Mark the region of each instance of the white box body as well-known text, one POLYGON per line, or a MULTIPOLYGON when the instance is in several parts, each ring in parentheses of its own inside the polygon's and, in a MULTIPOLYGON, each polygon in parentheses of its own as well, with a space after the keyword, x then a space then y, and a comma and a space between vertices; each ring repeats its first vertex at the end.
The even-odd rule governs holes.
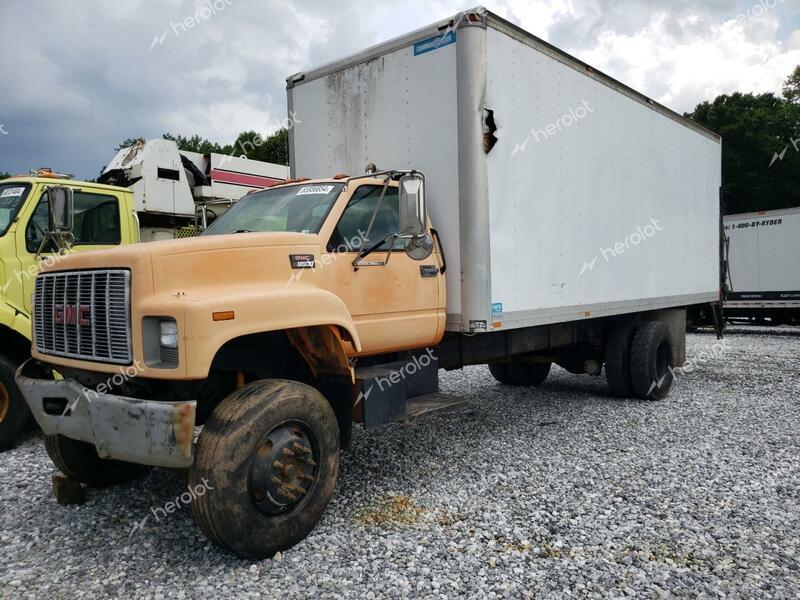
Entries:
POLYGON ((299 121, 290 131, 290 162, 293 176, 324 177, 338 172, 359 175, 370 162, 382 169, 418 169, 426 173, 428 205, 433 225, 440 231, 448 263, 447 282, 448 330, 490 331, 719 301, 721 145, 720 138, 483 9, 475 9, 327 66, 288 79, 289 110, 299 121), (493 115, 496 143, 486 154, 483 134, 491 129, 487 110, 493 115))

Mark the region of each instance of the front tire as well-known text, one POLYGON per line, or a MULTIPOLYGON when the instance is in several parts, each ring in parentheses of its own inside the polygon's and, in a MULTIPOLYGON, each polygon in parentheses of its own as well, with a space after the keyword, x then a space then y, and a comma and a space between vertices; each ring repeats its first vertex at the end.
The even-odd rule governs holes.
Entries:
POLYGON ((337 420, 329 402, 313 387, 293 381, 279 380, 261 380, 244 386, 224 399, 214 411, 204 427, 197 445, 195 461, 188 480, 192 489, 206 489, 192 504, 194 520, 214 543, 244 558, 263 559, 292 546, 306 537, 320 519, 335 489, 339 465, 339 430, 337 420))
POLYGON ((12 448, 22 433, 32 422, 32 415, 14 379, 16 368, 16 364, 0 354, 0 451, 12 448))
POLYGON ((90 444, 58 435, 44 437, 46 451, 57 468, 65 475, 90 487, 105 487, 139 478, 148 471, 149 467, 121 461, 100 458, 94 446, 90 444))

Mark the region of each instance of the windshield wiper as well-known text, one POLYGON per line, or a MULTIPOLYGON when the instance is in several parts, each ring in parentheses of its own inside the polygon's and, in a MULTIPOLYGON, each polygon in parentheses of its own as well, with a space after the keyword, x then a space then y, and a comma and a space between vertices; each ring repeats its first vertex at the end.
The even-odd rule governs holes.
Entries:
POLYGON ((244 229, 238 229, 240 230, 236 230, 233 232, 231 232, 235 234, 244 233, 250 233, 254 232, 252 230, 244 229))

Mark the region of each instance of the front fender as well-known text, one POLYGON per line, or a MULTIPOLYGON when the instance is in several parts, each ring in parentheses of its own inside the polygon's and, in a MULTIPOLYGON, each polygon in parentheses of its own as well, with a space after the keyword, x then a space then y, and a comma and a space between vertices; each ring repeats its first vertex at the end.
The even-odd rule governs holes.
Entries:
POLYGON ((266 290, 262 288, 233 295, 212 297, 189 302, 185 310, 183 340, 187 379, 201 379, 208 376, 211 364, 219 349, 228 342, 236 338, 252 334, 322 325, 335 325, 346 331, 356 352, 361 351, 361 344, 355 325, 347 308, 340 298, 327 290, 298 286, 266 290), (226 320, 214 320, 214 312, 233 312, 233 318, 226 320))

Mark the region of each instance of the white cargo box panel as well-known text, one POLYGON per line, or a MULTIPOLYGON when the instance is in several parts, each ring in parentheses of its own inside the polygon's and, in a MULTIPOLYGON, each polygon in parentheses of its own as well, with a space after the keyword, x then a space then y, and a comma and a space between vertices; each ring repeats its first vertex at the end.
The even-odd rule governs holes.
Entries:
POLYGON ((206 186, 199 186, 194 189, 194 197, 199 200, 237 200, 254 189, 264 189, 283 182, 289 178, 289 167, 283 165, 223 154, 215 153, 204 154, 191 152, 180 152, 195 164, 208 178, 210 185, 206 186))
POLYGON ((730 289, 725 307, 794 308, 800 307, 800 208, 787 209, 730 215, 724 217, 725 234, 729 237, 729 283, 730 289))
POLYGON ((288 79, 289 110, 299 118, 290 132, 290 162, 295 176, 326 176, 340 172, 359 175, 369 162, 383 168, 420 169, 427 176, 430 219, 441 233, 449 268, 447 275, 448 330, 489 331, 715 301, 719 299, 719 189, 721 181, 721 142, 718 136, 606 76, 480 7, 374 48, 361 54, 288 79))

